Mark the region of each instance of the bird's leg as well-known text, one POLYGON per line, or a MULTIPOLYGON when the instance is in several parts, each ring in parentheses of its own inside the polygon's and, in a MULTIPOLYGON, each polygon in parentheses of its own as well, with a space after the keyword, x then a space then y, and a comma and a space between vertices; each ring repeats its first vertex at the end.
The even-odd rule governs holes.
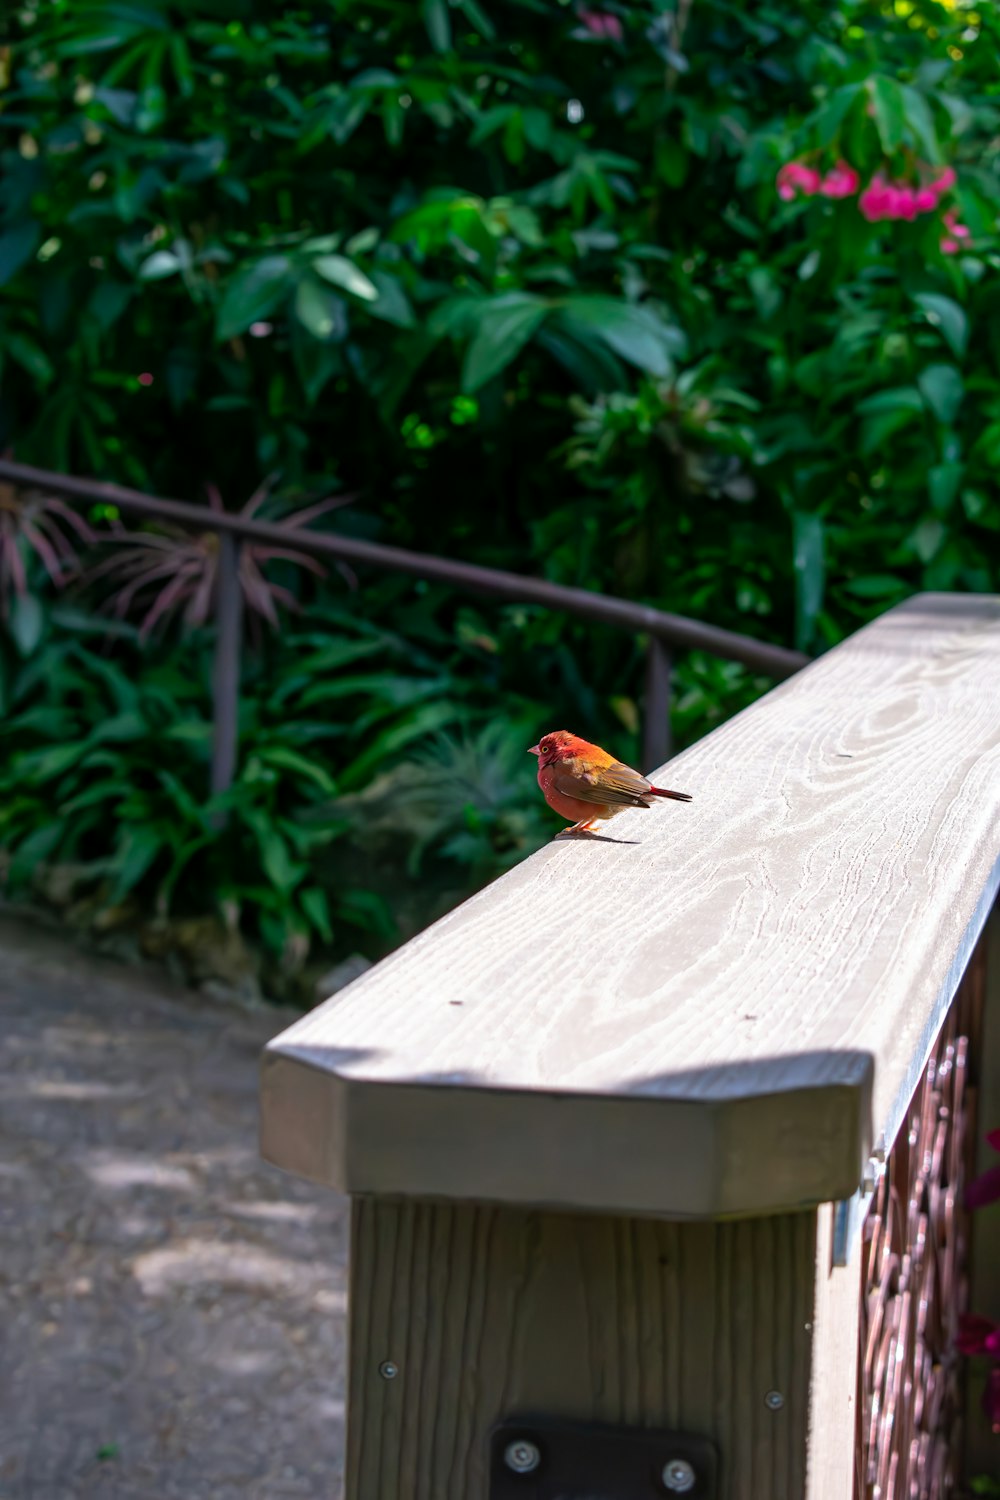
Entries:
POLYGON ((577 833, 588 832, 592 832, 598 819, 588 819, 577 823, 558 832, 556 837, 561 837, 577 833))

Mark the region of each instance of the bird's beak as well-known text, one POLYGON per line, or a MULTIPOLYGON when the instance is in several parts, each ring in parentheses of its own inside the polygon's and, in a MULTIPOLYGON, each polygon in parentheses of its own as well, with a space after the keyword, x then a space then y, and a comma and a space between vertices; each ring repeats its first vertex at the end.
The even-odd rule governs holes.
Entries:
POLYGON ((528 753, 538 756, 540 756, 541 752, 539 744, 529 748, 527 752, 528 753))

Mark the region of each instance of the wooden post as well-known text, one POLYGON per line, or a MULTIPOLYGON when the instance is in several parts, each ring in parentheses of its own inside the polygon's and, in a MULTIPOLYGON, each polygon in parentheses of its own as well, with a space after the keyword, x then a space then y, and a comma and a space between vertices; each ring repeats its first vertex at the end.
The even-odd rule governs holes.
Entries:
POLYGON ((672 663, 670 653, 660 638, 650 635, 647 645, 647 658, 642 769, 647 773, 654 771, 670 759, 672 752, 671 721, 671 689, 672 663))
POLYGON ((221 533, 218 538, 219 545, 216 602, 216 635, 213 684, 215 722, 211 776, 211 792, 213 796, 223 793, 232 785, 237 759, 240 674, 243 600, 239 580, 239 540, 230 533, 221 533))
MULTIPOLYGON (((501 1419, 539 1415, 630 1428, 672 1429, 709 1437, 721 1459, 719 1493, 740 1500, 779 1496, 800 1500, 804 1494, 816 1215, 806 1212, 725 1224, 679 1224, 656 1219, 563 1214, 481 1205, 358 1200, 353 1208, 349 1411, 346 1500, 488 1500, 489 1433, 501 1419)), ((672 1457, 669 1441, 663 1445, 661 1469, 672 1457)), ((649 1500, 665 1493, 650 1487, 649 1500)))
MULTIPOLYGON (((926 1424, 953 1421, 953 1395, 917 1402, 944 1374, 894 1264, 917 1276, 907 1237, 935 1239, 934 1307, 959 1294, 966 1275, 950 1205, 961 1198, 961 1154, 937 1122, 960 1114, 963 980, 1000 882, 1000 599, 929 595, 907 602, 678 757, 677 779, 694 802, 620 814, 612 841, 555 841, 271 1042, 262 1065, 262 1148, 269 1161, 353 1195, 347 1500, 578 1500, 592 1491, 559 1466, 589 1443, 616 1443, 624 1465, 615 1500, 683 1493, 728 1500, 851 1500, 861 1463, 858 1381, 870 1365, 898 1411, 899 1430, 927 1435, 929 1452, 946 1452, 926 1424), (918 1207, 891 1213, 905 1182, 917 1182, 918 1207), (878 1272, 880 1280, 862 1308, 862 1276, 878 1272), (630 1479, 625 1459, 642 1447, 643 1460, 630 1479), (697 1453, 690 1475, 670 1455, 697 1453), (510 1433, 519 1474, 503 1461, 510 1433), (885 1235, 873 1241, 873 1201, 885 1235)), ((875 1409, 861 1380, 861 1412, 875 1409)))

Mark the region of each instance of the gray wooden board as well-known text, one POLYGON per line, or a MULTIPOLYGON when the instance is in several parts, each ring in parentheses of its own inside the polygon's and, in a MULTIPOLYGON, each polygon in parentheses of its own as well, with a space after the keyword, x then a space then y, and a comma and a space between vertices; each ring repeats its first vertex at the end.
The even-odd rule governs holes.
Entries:
MULTIPOLYGON (((688 1216, 774 1211, 849 1195, 879 1134, 891 1141, 1000 880, 1000 599, 924 594, 884 616, 675 759, 653 780, 693 794, 694 802, 625 811, 605 828, 612 841, 556 840, 276 1038, 263 1060, 262 1147, 275 1164, 357 1193, 404 1194, 688 1216)), ((537 795, 526 771, 525 796, 537 795)))
MULTIPOLYGON (((350 1373, 346 1500, 489 1500, 486 1465, 490 1430, 499 1421, 532 1415, 603 1423, 614 1427, 675 1429, 710 1439, 719 1450, 719 1500, 803 1500, 808 1427, 826 1420, 826 1392, 812 1390, 811 1361, 815 1291, 816 1215, 800 1213, 729 1224, 683 1224, 469 1205, 438 1205, 357 1199, 352 1206, 350 1373), (389 1361, 398 1373, 390 1380, 379 1373, 389 1361), (771 1391, 782 1399, 776 1410, 766 1400, 771 1391)), ((826 1500, 848 1493, 830 1468, 826 1500)), ((839 1466, 850 1481, 854 1456, 849 1442, 839 1466)))

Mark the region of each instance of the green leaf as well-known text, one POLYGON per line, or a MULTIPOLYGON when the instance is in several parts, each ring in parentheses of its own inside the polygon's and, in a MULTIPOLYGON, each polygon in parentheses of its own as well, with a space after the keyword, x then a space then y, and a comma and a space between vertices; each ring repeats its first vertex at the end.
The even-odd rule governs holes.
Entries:
POLYGON ((477 330, 467 351, 462 372, 462 389, 465 394, 472 394, 504 370, 531 338, 547 314, 549 305, 546 301, 527 293, 515 292, 493 299, 479 313, 477 330))
POLYGON ((347 675, 312 683, 303 693, 297 706, 301 710, 316 704, 354 696, 370 699, 369 713, 387 712, 447 691, 448 679, 426 679, 375 671, 374 673, 347 675))
POLYGON ((337 918, 364 931, 375 933, 383 942, 390 943, 399 942, 398 926, 391 906, 380 892, 354 887, 340 895, 337 904, 337 918))
POLYGON ((766 324, 776 316, 782 305, 783 297, 778 278, 769 266, 756 266, 751 271, 747 280, 756 305, 758 315, 762 323, 766 324))
POLYGON ((478 0, 457 0, 457 8, 463 11, 470 24, 485 40, 490 41, 494 40, 496 35, 496 29, 489 17, 478 3, 478 0))
POLYGON ((900 88, 907 125, 928 162, 938 165, 941 161, 941 151, 930 106, 926 97, 911 85, 901 85, 900 88))
POLYGON ((421 15, 431 44, 435 51, 442 54, 450 51, 452 44, 451 24, 447 0, 421 0, 421 15))
POLYGON ((877 452, 897 432, 911 424, 915 418, 914 410, 907 408, 884 411, 865 418, 862 425, 859 447, 861 454, 868 455, 877 452))
POLYGON ((875 393, 858 404, 857 412, 863 419, 859 447, 862 454, 869 454, 878 450, 894 434, 925 414, 924 402, 919 390, 913 387, 900 387, 875 393))
POLYGON ((125 283, 111 280, 103 280, 95 288, 87 304, 89 312, 104 330, 110 329, 122 315, 133 297, 133 288, 125 283))
POLYGON ((878 392, 866 398, 858 404, 857 411, 860 416, 869 416, 889 412, 922 412, 924 408, 920 392, 915 387, 898 387, 878 392))
POLYGON ((164 841, 160 833, 153 827, 141 825, 127 829, 111 865, 111 872, 116 876, 108 903, 114 905, 120 903, 143 878, 164 846, 164 841))
POLYGON ((683 353, 685 345, 684 336, 678 328, 665 322, 652 306, 631 304, 609 296, 582 294, 567 297, 562 305, 574 328, 585 329, 598 337, 616 353, 630 363, 659 378, 667 377, 673 370, 673 356, 683 353))
POLYGON ((928 564, 939 550, 947 535, 947 529, 938 518, 926 518, 916 528, 909 539, 910 543, 917 555, 923 563, 928 564))
POLYGON ((332 942, 333 933, 327 896, 325 891, 320 886, 310 886, 299 891, 298 898, 303 911, 309 922, 326 942, 332 942))
POLYGON ((294 307, 296 316, 304 328, 315 338, 325 342, 335 342, 343 338, 347 331, 348 324, 345 300, 308 274, 300 282, 297 288, 294 307))
POLYGON ((824 101, 814 112, 808 122, 814 132, 817 145, 825 147, 833 141, 852 106, 863 88, 862 84, 855 83, 842 86, 832 91, 824 101))
POLYGON ((258 748, 259 759, 269 765, 293 772, 314 782, 321 790, 330 795, 336 795, 336 782, 326 769, 289 747, 275 745, 258 748))
POLYGON ((41 641, 44 632, 45 616, 41 603, 35 595, 28 593, 16 595, 9 617, 9 629, 22 658, 30 657, 41 641))
POLYGON ((41 230, 39 224, 34 220, 16 225, 0 235, 0 285, 4 285, 13 278, 22 267, 33 257, 41 240, 41 230))
POLYGON ((24 335, 16 333, 7 333, 0 348, 0 352, 4 351, 29 374, 42 385, 48 384, 54 376, 54 370, 52 364, 44 350, 33 340, 24 335))
POLYGON ((311 264, 313 270, 325 280, 368 302, 377 301, 379 294, 378 289, 364 272, 345 256, 334 254, 318 256, 311 264))
POLYGON ((461 707, 453 702, 439 700, 421 705, 411 712, 401 723, 397 723, 375 735, 365 749, 340 775, 341 788, 362 785, 365 781, 384 760, 394 755, 414 741, 435 733, 463 716, 461 707))
POLYGON ((314 677, 338 670, 344 666, 385 649, 385 643, 380 639, 368 639, 334 641, 300 659, 296 664, 295 674, 279 684, 270 699, 270 705, 276 708, 286 703, 288 699, 308 687, 314 677))
POLYGON ((877 76, 871 82, 871 95, 875 122, 883 152, 892 156, 902 143, 906 121, 906 102, 902 87, 895 79, 884 76, 877 76))
POLYGON ((310 406, 314 405, 331 378, 342 373, 344 369, 343 346, 342 342, 325 342, 311 335, 298 319, 292 325, 292 353, 295 369, 310 406))
POLYGON ((283 255, 269 255, 251 265, 239 268, 227 283, 217 317, 216 338, 223 341, 239 336, 254 322, 264 319, 280 306, 288 292, 292 267, 289 258, 283 255))
POLYGON ((812 644, 816 619, 822 609, 825 577, 823 518, 817 514, 795 511, 792 518, 796 591, 796 647, 805 652, 812 644))
POLYGON ((595 395, 603 391, 621 390, 627 385, 627 376, 624 368, 616 356, 604 343, 593 340, 586 329, 577 329, 574 335, 572 321, 558 313, 546 321, 539 331, 537 339, 538 345, 550 353, 588 394, 595 395))
POLYGON ((370 315, 403 328, 413 328, 417 323, 410 303, 398 277, 377 269, 372 271, 370 279, 378 294, 374 301, 370 301, 366 309, 370 315))
POLYGON ((657 144, 655 151, 655 170, 658 177, 668 186, 675 189, 683 185, 688 175, 690 160, 689 154, 679 139, 675 137, 666 137, 657 144))
POLYGON ((142 714, 136 711, 126 710, 97 724, 91 735, 91 744, 108 743, 130 743, 147 738, 150 734, 150 726, 142 714))
POLYGON ((71 744, 58 744, 42 750, 27 753, 18 758, 18 775, 28 784, 35 786, 42 785, 65 772, 82 759, 89 749, 89 741, 78 741, 71 744))
POLYGON ((186 720, 169 726, 162 732, 165 737, 173 741, 207 746, 213 742, 213 729, 212 724, 197 720, 186 720))
POLYGON ((945 514, 950 508, 958 492, 964 473, 964 465, 952 462, 934 466, 928 472, 928 488, 932 509, 938 514, 945 514))
POLYGON ((276 890, 287 896, 301 880, 306 870, 306 866, 294 860, 287 843, 278 830, 260 814, 248 820, 256 837, 260 853, 262 866, 266 877, 276 890))
POLYGON ((19 886, 32 876, 37 868, 47 862, 64 838, 67 828, 66 822, 61 820, 47 821, 26 836, 17 846, 8 871, 8 879, 12 885, 19 886))
POLYGON ((195 90, 195 78, 186 41, 182 34, 176 34, 170 38, 169 45, 174 75, 182 98, 189 98, 195 90))
POLYGON ((948 426, 953 423, 964 396, 964 385, 961 374, 955 366, 946 364, 935 364, 925 368, 917 377, 917 383, 927 403, 940 423, 948 426))
POLYGON ((964 354, 968 336, 968 323, 966 315, 961 306, 952 299, 944 295, 936 293, 917 293, 913 300, 926 313, 928 320, 939 330, 953 352, 959 358, 964 354))
POLYGON ((62 810, 67 814, 85 809, 107 800, 121 801, 131 794, 131 785, 127 780, 111 779, 95 783, 82 792, 62 803, 62 810))
POLYGON ((140 280, 147 281, 164 279, 175 274, 181 270, 182 262, 179 256, 170 250, 162 250, 153 252, 140 266, 137 274, 140 280))

